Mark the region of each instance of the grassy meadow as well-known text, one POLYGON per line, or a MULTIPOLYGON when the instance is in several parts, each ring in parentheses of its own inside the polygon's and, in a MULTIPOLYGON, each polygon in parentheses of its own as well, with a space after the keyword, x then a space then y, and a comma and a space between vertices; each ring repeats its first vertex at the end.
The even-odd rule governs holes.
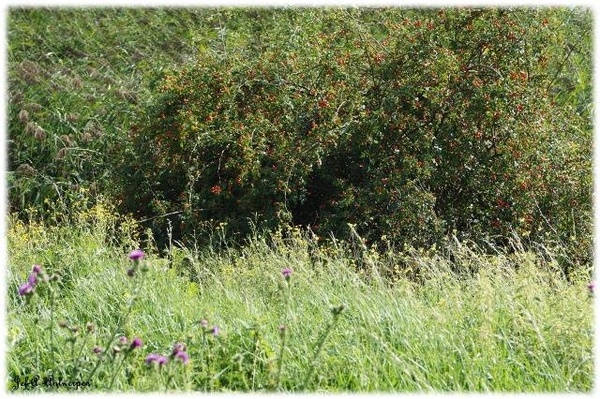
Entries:
MULTIPOLYGON (((348 220, 349 235, 343 237, 286 222, 271 230, 254 225, 244 238, 230 231, 225 220, 202 225, 202 234, 184 239, 174 235, 171 219, 122 211, 121 183, 137 175, 137 169, 119 169, 115 162, 136 154, 130 142, 139 118, 157 98, 162 79, 203 53, 228 54, 236 45, 257 48, 264 45, 245 30, 252 26, 252 11, 243 20, 231 9, 215 9, 212 17, 193 9, 75 9, 11 8, 8 14, 8 182, 6 293, 6 391, 19 393, 94 392, 167 392, 454 393, 477 392, 522 393, 589 393, 594 388, 592 263, 586 251, 592 240, 587 224, 574 226, 567 238, 533 228, 527 215, 499 241, 473 240, 452 230, 439 242, 425 247, 402 243, 383 235, 367 242, 362 231, 348 220), (581 242, 581 257, 571 255, 581 242)), ((571 96, 560 91, 560 101, 585 104, 588 82, 583 71, 571 96)), ((286 37, 296 14, 279 25, 275 10, 266 10, 259 16, 276 28, 277 36, 286 37)), ((156 207, 163 213, 183 214, 157 193, 156 207)), ((413 214, 405 221, 423 225, 421 206, 402 204, 413 214)), ((207 184, 204 190, 219 202, 222 186, 207 184)), ((415 198, 433 202, 416 183, 410 186, 415 198)), ((247 203, 264 202, 258 182, 247 203)), ((489 200, 504 216, 510 212, 508 202, 489 200)), ((580 52, 573 50, 569 66, 575 68, 580 52)), ((586 147, 584 134, 569 149, 586 147)), ((299 27, 289 42, 305 40, 299 27)), ((577 184, 561 175, 562 188, 577 184)), ((272 43, 261 62, 278 49, 272 43)), ((284 166, 265 166, 273 175, 284 166)), ((140 188, 152 193, 158 188, 140 184, 140 188)), ((374 207, 369 223, 381 213, 374 207)), ((525 79, 516 74, 515 81, 524 86, 525 79)), ((535 186, 543 193, 551 183, 535 186)), ((316 108, 330 109, 323 99, 316 108)), ((172 144, 184 153, 184 142, 172 144)), ((423 163, 410 157, 412 168, 423 163)), ((255 31, 265 42, 270 35, 255 31)), ((231 56, 240 64, 245 56, 231 56)))
MULTIPOLYGON (((593 302, 585 273, 568 282, 556 266, 553 251, 503 253, 490 256, 469 245, 451 241, 443 251, 388 250, 383 253, 362 252, 346 241, 323 250, 317 244, 317 237, 295 229, 266 237, 256 234, 242 248, 219 251, 174 247, 163 256, 149 242, 141 243, 126 229, 116 227, 116 217, 101 205, 79 215, 77 227, 53 226, 9 221, 8 328, 8 370, 12 376, 53 375, 55 379, 90 382, 93 389, 144 392, 162 390, 241 391, 382 392, 586 392, 592 389, 593 302), (47 274, 60 274, 60 281, 39 284, 31 301, 16 294, 20 284, 27 279, 32 264, 42 264, 47 274), (149 353, 169 354, 175 342, 186 344, 191 361, 185 366, 173 358, 164 371, 144 365, 149 353), (110 352, 121 336, 142 338, 143 346, 127 356, 108 354, 89 381, 98 360, 94 346, 110 352), (128 277, 128 250, 139 246, 146 249, 147 272, 128 277), (284 269, 293 270, 287 281, 282 274, 284 269), (392 276, 382 276, 385 270, 397 270, 392 276), (91 332, 86 329, 87 322, 94 324, 91 332), (220 332, 215 336, 212 327, 217 326, 220 332)), ((228 242, 216 229, 214 237, 216 244, 228 242)), ((35 390, 55 392, 56 388, 39 385, 35 390)))

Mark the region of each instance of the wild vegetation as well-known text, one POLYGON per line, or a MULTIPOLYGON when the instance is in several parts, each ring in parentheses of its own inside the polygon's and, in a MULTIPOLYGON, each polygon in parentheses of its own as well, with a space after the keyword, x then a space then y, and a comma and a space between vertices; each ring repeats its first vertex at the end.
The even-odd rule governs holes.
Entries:
MULTIPOLYGON (((364 252, 350 241, 323 248, 312 233, 297 229, 268 236, 253 234, 244 247, 221 251, 174 247, 163 258, 152 243, 138 241, 133 221, 121 225, 110 209, 99 205, 78 215, 77 224, 56 226, 12 221, 9 235, 8 316, 8 389, 27 390, 14 381, 29 381, 39 375, 38 387, 28 389, 49 392, 75 389, 43 384, 46 380, 90 383, 83 390, 157 391, 166 390, 236 391, 425 392, 441 391, 552 392, 591 391, 593 371, 593 298, 587 286, 589 273, 582 270, 568 281, 559 266, 559 255, 550 250, 505 252, 489 255, 476 246, 454 241, 439 249, 420 250, 387 248, 364 252), (50 279, 40 278, 32 294, 19 295, 18 288, 26 282, 34 264, 39 264, 50 279), (126 259, 131 248, 146 247, 146 256, 140 260, 126 259), (185 345, 186 358, 177 357, 176 344, 185 345), (134 338, 141 339, 141 348, 133 345, 134 338), (133 262, 142 262, 132 274, 133 262)), ((228 244, 223 228, 215 230, 214 243, 228 244)))
POLYGON ((109 9, 11 8, 8 17, 8 271, 8 389, 44 391, 82 390, 155 391, 425 391, 578 392, 592 389, 592 180, 591 11, 579 8, 309 9, 109 9))

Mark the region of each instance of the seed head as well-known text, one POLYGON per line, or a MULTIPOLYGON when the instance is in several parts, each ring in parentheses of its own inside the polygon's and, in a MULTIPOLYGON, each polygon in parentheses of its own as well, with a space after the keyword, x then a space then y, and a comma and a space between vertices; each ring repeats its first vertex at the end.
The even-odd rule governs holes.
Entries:
POLYGON ((43 109, 43 107, 39 104, 35 103, 31 103, 27 105, 29 106, 28 107, 31 112, 37 112, 43 109))
MULTIPOLYGON (((45 139, 46 135, 46 131, 41 127, 37 125, 35 125, 34 130, 34 138, 41 141, 41 140, 45 139)), ((60 150, 64 152, 59 157, 60 151, 57 155, 57 159, 62 159, 66 154, 66 148, 65 150, 64 148, 60 150)))
POLYGON ((20 111, 18 115, 18 119, 22 122, 28 122, 29 120, 29 115, 28 111, 23 109, 23 110, 20 111))
POLYGON ((35 132, 36 128, 37 125, 34 122, 30 121, 26 123, 25 129, 25 133, 27 134, 31 134, 35 132))
POLYGON ((18 173, 27 176, 31 176, 35 175, 35 170, 31 165, 24 163, 20 165, 19 166, 16 170, 18 173))

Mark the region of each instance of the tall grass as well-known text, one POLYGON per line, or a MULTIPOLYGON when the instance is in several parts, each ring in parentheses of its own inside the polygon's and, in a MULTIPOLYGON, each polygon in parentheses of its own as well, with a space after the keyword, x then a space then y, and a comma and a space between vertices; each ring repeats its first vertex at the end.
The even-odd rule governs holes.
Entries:
POLYGON ((177 67, 193 58, 198 44, 192 33, 205 27, 201 13, 196 10, 167 8, 159 9, 129 8, 36 8, 14 7, 9 10, 7 19, 8 135, 8 184, 11 210, 25 213, 30 206, 43 211, 52 203, 62 202, 69 206, 69 199, 85 198, 92 203, 99 192, 117 195, 113 175, 117 154, 126 150, 130 128, 139 119, 151 97, 149 89, 168 69, 177 67))
MULTIPOLYGON (((130 263, 126 255, 130 250, 141 246, 147 254, 146 284, 115 336, 140 337, 145 345, 131 352, 119 367, 110 354, 90 380, 89 390, 147 391, 166 390, 234 391, 421 392, 589 392, 592 387, 593 302, 587 287, 589 275, 584 271, 566 279, 550 251, 499 253, 490 257, 476 247, 450 240, 446 248, 415 251, 410 248, 377 250, 334 240, 327 245, 318 245, 319 238, 295 228, 268 235, 255 233, 241 249, 201 249, 173 247, 165 258, 149 242, 141 243, 127 226, 136 224, 116 217, 104 207, 98 206, 78 214, 79 223, 57 228, 9 219, 8 316, 8 356, 9 388, 14 386, 14 378, 37 375, 86 380, 95 364, 94 347, 105 345, 131 300, 133 280, 126 273, 130 263), (50 296, 41 289, 28 301, 16 293, 20 283, 26 279, 32 264, 41 264, 49 274, 60 274, 53 317, 55 325, 51 326, 50 296), (172 357, 168 367, 146 366, 144 359, 150 352, 172 357), (191 362, 184 364, 173 357, 173 344, 184 343, 191 362), (73 330, 56 326, 59 320, 80 328, 73 351, 67 350, 73 330), (54 330, 57 349, 53 363, 48 326, 54 330), (92 333, 83 333, 86 322, 95 325, 92 333), (293 271, 288 280, 281 273, 285 268, 293 271), (282 340, 282 320, 285 324, 285 344, 282 340)), ((57 387, 38 386, 37 391, 55 391, 57 387)))

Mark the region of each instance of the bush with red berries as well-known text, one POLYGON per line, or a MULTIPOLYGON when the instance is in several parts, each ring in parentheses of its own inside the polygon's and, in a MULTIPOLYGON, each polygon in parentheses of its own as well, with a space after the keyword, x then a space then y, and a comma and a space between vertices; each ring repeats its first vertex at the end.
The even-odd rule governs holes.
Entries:
POLYGON ((570 38, 581 63, 582 46, 590 43, 585 10, 578 10, 579 20, 564 9, 439 9, 407 10, 393 9, 349 9, 239 10, 213 14, 218 34, 205 38, 193 63, 164 73, 154 89, 155 100, 130 133, 130 148, 121 165, 127 172, 123 187, 125 209, 152 220, 154 227, 162 230, 169 220, 179 238, 189 237, 206 220, 227 222, 227 228, 244 235, 252 224, 270 228, 286 222, 309 226, 318 234, 344 236, 351 222, 368 241, 386 235, 397 242, 428 247, 450 232, 472 239, 505 242, 516 232, 524 241, 537 241, 551 234, 554 239, 583 245, 586 259, 591 247, 591 130, 589 109, 584 107, 592 94, 570 80, 565 60, 572 56, 560 43, 570 38), (578 43, 569 35, 572 31, 583 32, 578 43))

